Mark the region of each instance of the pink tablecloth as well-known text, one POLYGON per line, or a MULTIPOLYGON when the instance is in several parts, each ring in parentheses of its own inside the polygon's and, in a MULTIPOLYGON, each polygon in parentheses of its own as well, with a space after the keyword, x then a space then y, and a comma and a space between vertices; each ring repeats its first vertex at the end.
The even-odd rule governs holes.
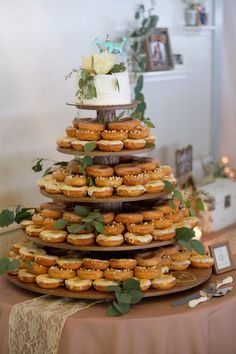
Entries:
MULTIPOLYGON (((171 303, 182 296, 196 291, 196 289, 181 294, 144 300, 133 307, 130 313, 121 317, 107 317, 105 313, 107 304, 100 304, 84 310, 70 317, 66 321, 60 341, 59 354, 236 354, 236 285, 233 291, 224 297, 215 299, 200 305, 196 308, 190 309, 185 305, 175 308, 171 307, 171 303)), ((9 353, 8 342, 8 320, 12 305, 32 298, 35 294, 26 292, 10 284, 6 277, 1 277, 0 282, 0 353, 5 354, 9 353)), ((230 274, 236 279, 236 271, 216 277, 220 279, 230 274)), ((214 275, 210 281, 215 281, 214 275)))

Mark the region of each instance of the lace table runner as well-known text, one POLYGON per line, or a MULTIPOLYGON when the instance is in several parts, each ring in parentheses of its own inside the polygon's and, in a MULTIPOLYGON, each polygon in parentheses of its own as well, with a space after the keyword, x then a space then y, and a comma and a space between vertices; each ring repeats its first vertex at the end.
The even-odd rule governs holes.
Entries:
POLYGON ((56 298, 46 295, 14 305, 12 308, 9 319, 9 340, 10 354, 57 354, 60 337, 67 317, 72 315, 77 312, 89 307, 102 301, 97 301, 93 302, 89 301, 77 301, 73 299, 63 298, 56 298))

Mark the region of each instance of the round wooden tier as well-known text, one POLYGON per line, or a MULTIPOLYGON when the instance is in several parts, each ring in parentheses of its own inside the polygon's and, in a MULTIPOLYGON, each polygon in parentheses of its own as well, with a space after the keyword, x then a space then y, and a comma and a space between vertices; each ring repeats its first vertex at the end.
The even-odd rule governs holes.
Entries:
POLYGON ((139 154, 146 153, 155 149, 155 144, 153 147, 135 150, 132 150, 124 149, 118 152, 104 152, 99 150, 95 150, 91 152, 77 151, 73 149, 57 147, 57 151, 62 153, 70 155, 89 156, 97 156, 101 157, 106 156, 124 156, 135 154, 139 154))
POLYGON ((137 197, 124 197, 114 196, 107 198, 94 198, 86 196, 87 197, 79 198, 71 198, 66 196, 62 194, 55 194, 47 193, 44 189, 40 188, 40 193, 45 196, 58 202, 75 203, 79 202, 82 203, 111 203, 137 201, 156 199, 166 199, 168 196, 168 194, 163 192, 161 193, 149 193, 151 194, 146 193, 141 196, 137 197))
POLYGON ((159 242, 161 241, 153 241, 149 244, 143 245, 137 245, 123 244, 122 246, 112 247, 105 247, 97 245, 89 246, 78 246, 74 245, 64 242, 59 243, 51 242, 46 242, 37 237, 32 237, 25 234, 28 240, 29 240, 35 243, 40 246, 45 246, 54 248, 58 248, 68 250, 92 251, 100 251, 104 252, 105 251, 109 252, 113 251, 131 251, 148 249, 160 247, 169 245, 175 243, 175 241, 173 240, 165 241, 159 242))
POLYGON ((117 110, 127 110, 136 108, 139 102, 137 101, 133 101, 129 104, 111 105, 93 105, 74 103, 66 103, 66 105, 73 106, 79 109, 90 110, 102 111, 117 110))
MULTIPOLYGON (((190 289, 199 285, 203 283, 209 279, 212 273, 212 269, 201 269, 189 268, 184 271, 173 271, 172 274, 177 278, 177 282, 174 288, 168 290, 164 290, 160 291, 159 290, 151 289, 143 293, 145 297, 150 297, 167 295, 176 293, 184 291, 190 289)), ((70 291, 65 288, 49 289, 43 289, 39 287, 35 284, 29 283, 24 283, 20 281, 17 276, 7 274, 6 276, 9 281, 15 285, 19 287, 36 293, 56 296, 63 297, 83 299, 99 300, 103 300, 115 298, 113 293, 106 293, 98 292, 93 289, 83 292, 74 292, 70 291)))

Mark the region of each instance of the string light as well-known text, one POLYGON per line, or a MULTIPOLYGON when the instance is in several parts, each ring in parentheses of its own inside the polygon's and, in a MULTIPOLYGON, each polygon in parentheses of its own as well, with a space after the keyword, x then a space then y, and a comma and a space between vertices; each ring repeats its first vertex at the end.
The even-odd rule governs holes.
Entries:
POLYGON ((223 164, 228 164, 229 162, 229 158, 226 156, 224 156, 224 158, 223 156, 221 160, 223 164))

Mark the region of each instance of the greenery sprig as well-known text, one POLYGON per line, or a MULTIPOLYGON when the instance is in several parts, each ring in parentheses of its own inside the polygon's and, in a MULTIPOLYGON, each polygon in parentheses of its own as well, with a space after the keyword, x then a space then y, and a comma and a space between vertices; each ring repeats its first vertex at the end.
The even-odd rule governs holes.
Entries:
POLYGON ((94 229, 96 234, 97 233, 102 233, 104 230, 104 219, 100 212, 99 213, 99 209, 94 209, 91 213, 90 211, 87 207, 76 205, 74 209, 75 214, 82 217, 82 222, 81 224, 71 223, 69 221, 62 219, 58 219, 55 224, 55 227, 60 229, 61 228, 65 228, 63 227, 67 226, 68 231, 72 233, 78 233, 82 230, 89 230, 94 229))
POLYGON ((7 227, 14 222, 18 223, 18 224, 23 220, 28 219, 26 220, 31 220, 33 215, 35 211, 35 209, 22 207, 21 206, 17 206, 15 210, 7 209, 3 209, 0 214, 0 227, 7 227))
POLYGON ((120 286, 109 286, 109 291, 114 291, 115 295, 115 298, 112 303, 107 309, 106 315, 111 316, 117 316, 122 315, 130 311, 131 305, 132 305, 136 304, 142 300, 143 296, 143 294, 140 288, 140 282, 137 280, 133 279, 129 279, 124 281, 123 281, 120 286))
POLYGON ((37 162, 32 166, 32 170, 35 172, 41 172, 43 169, 43 164, 46 162, 53 162, 53 165, 52 165, 45 170, 43 176, 45 176, 51 173, 52 173, 54 165, 55 166, 66 167, 68 163, 69 162, 65 161, 56 162, 52 160, 43 158, 37 158, 35 161, 37 162))
POLYGON ((18 269, 20 264, 20 260, 16 259, 11 260, 10 258, 4 257, 5 258, 0 258, 0 276, 9 271, 17 270, 18 269))

